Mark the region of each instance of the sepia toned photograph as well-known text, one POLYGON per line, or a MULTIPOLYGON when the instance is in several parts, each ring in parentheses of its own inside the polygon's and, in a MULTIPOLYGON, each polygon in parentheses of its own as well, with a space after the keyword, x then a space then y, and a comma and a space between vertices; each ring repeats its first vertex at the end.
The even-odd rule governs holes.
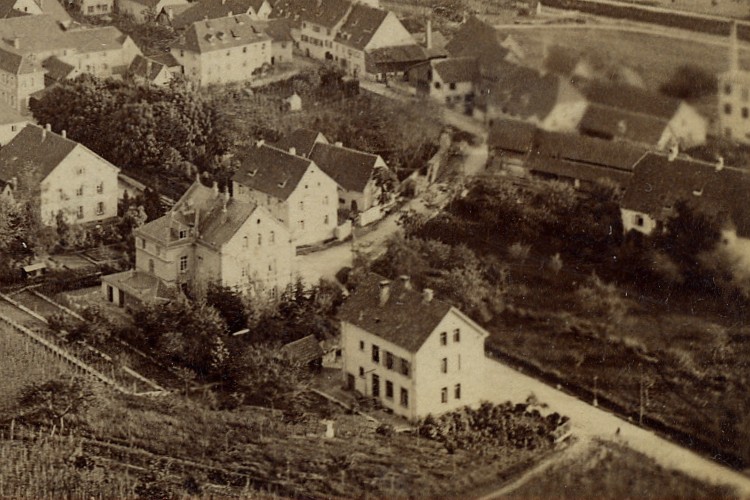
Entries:
POLYGON ((735 0, 0 0, 0 499, 579 499, 750 498, 750 1, 735 0))

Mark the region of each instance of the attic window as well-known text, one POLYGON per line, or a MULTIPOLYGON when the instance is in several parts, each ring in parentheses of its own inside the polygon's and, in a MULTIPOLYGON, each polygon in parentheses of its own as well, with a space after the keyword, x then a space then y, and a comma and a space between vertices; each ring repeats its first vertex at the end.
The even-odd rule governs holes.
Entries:
POLYGON ((179 239, 184 239, 187 237, 188 231, 185 229, 180 229, 179 232, 179 239))
POLYGON ((278 187, 283 188, 286 186, 287 180, 283 180, 282 182, 278 183, 278 187))
POLYGON ((258 170, 257 168, 249 171, 248 170, 248 174, 250 177, 254 177, 256 174, 258 170))
POLYGON ((236 30, 230 30, 231 34, 233 38, 238 39, 239 37, 239 35, 234 31, 236 30))

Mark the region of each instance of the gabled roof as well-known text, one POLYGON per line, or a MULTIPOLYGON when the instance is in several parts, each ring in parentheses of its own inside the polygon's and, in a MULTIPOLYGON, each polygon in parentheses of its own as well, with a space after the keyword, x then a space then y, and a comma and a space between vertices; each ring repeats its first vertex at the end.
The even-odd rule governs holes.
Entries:
POLYGON ((268 36, 261 31, 247 14, 242 14, 233 16, 195 22, 191 25, 173 47, 200 53, 207 53, 269 40, 268 36))
POLYGON ((18 53, 8 48, 0 47, 0 69, 8 73, 19 75, 42 71, 42 67, 32 58, 18 53))
POLYGON ((314 335, 309 335, 305 337, 282 346, 281 351, 286 353, 293 359, 303 363, 307 363, 321 358, 324 354, 323 350, 314 335))
POLYGON ((601 82, 596 80, 588 80, 580 78, 575 78, 571 81, 583 94, 589 102, 624 110, 634 113, 638 113, 655 116, 667 120, 671 120, 683 101, 635 87, 622 84, 601 82))
POLYGON ((180 64, 170 52, 160 52, 160 53, 149 55, 148 57, 153 60, 171 69, 180 66, 180 64))
POLYGON ((0 18, 5 18, 9 17, 15 6, 17 0, 0 0, 0 18))
POLYGON ((339 311, 339 318, 364 330, 413 353, 417 352, 452 308, 449 304, 434 298, 426 303, 421 292, 411 289, 407 289, 401 279, 391 282, 387 300, 383 306, 380 301, 380 283, 384 281, 383 277, 371 272, 360 282, 341 307, 339 311))
POLYGON ((542 75, 530 68, 506 63, 495 65, 498 70, 501 66, 503 71, 498 71, 495 79, 490 83, 490 92, 487 98, 489 103, 501 109, 502 113, 525 119, 535 118, 541 121, 553 110, 562 91, 562 86, 567 84, 561 81, 561 77, 551 74, 542 75))
POLYGON ((348 191, 363 192, 375 170, 379 157, 375 155, 339 146, 329 144, 315 143, 310 158, 315 164, 344 189, 348 191))
POLYGON ((20 132, 5 146, 0 149, 0 178, 7 181, 14 177, 18 177, 22 173, 32 171, 39 176, 39 180, 44 180, 77 146, 84 147, 71 140, 32 124, 29 124, 20 132))
POLYGON ((344 20, 353 4, 348 0, 273 0, 272 3, 273 10, 271 16, 275 18, 285 18, 295 21, 305 21, 331 29, 344 20))
POLYGON ((273 146, 284 151, 288 151, 294 147, 298 156, 309 157, 316 143, 319 142, 328 143, 328 141, 322 133, 314 130, 303 128, 295 130, 277 142, 273 146))
POLYGON ((707 212, 727 216, 735 226, 738 235, 742 237, 750 237, 750 205, 747 200, 750 189, 750 175, 746 170, 729 167, 719 168, 714 164, 680 156, 670 162, 667 154, 648 153, 635 165, 634 173, 621 203, 622 208, 648 214, 660 221, 674 207, 676 202, 682 200, 707 212))
POLYGON ((479 67, 478 60, 474 57, 449 57, 451 58, 433 60, 432 63, 433 70, 438 74, 445 83, 472 82, 479 78, 479 67))
POLYGON ((60 1, 56 0, 45 0, 36 2, 36 3, 40 5, 42 10, 44 14, 48 15, 58 22, 71 22, 71 17, 67 12, 65 8, 60 1))
POLYGON ((61 82, 68 78, 75 70, 75 67, 59 59, 55 55, 46 59, 42 64, 42 66, 46 71, 45 77, 57 82, 61 82))
POLYGON ((174 12, 174 17, 171 22, 172 26, 176 29, 181 29, 187 27, 193 23, 208 19, 210 20, 230 16, 228 15, 250 14, 257 14, 264 0, 200 0, 200 1, 190 4, 188 8, 179 12, 174 12))
POLYGON ((5 19, 0 22, 0 47, 20 54, 37 53, 71 46, 67 39, 67 33, 63 31, 57 21, 49 15, 32 15, 5 19), (14 42, 17 38, 18 48, 14 50, 14 42))
POLYGON ((140 55, 137 55, 132 62, 127 72, 132 75, 146 80, 152 82, 156 79, 161 71, 166 68, 164 65, 151 58, 140 55))
POLYGON ((662 137, 665 130, 669 125, 668 120, 656 116, 630 112, 626 110, 593 104, 589 104, 578 126, 579 130, 583 133, 602 137, 619 138, 646 144, 657 144, 662 137))
POLYGON ((239 230, 251 216, 255 213, 257 206, 252 203, 242 202, 232 198, 227 201, 218 199, 214 201, 210 211, 206 215, 200 222, 198 240, 203 243, 217 249, 232 239, 239 230))
POLYGON ((96 52, 119 49, 128 37, 113 26, 102 26, 104 27, 71 29, 65 32, 66 39, 68 46, 75 48, 79 53, 96 52))
POLYGON ((293 41, 291 30, 292 26, 290 21, 286 19, 271 19, 263 21, 254 21, 254 24, 263 32, 267 35, 275 42, 288 42, 293 41))
POLYGON ((487 143, 490 149, 510 151, 524 154, 530 152, 532 149, 537 130, 535 125, 524 121, 502 120, 495 120, 490 128, 487 143))
POLYGON ((365 56, 366 69, 368 73, 391 72, 405 71, 417 64, 427 61, 430 57, 427 50, 418 44, 407 44, 398 46, 384 47, 368 51, 365 56))
POLYGON ((307 170, 313 164, 311 160, 294 155, 282 150, 266 145, 260 145, 251 147, 237 155, 241 165, 233 177, 233 180, 246 187, 269 195, 281 200, 286 200, 294 191, 307 170))
POLYGON ((148 273, 137 270, 130 270, 119 273, 102 276, 102 281, 114 285, 119 289, 143 302, 165 302, 176 298, 178 294, 176 289, 167 285, 160 279, 148 273))
POLYGON ((461 57, 466 56, 477 57, 481 65, 489 69, 496 63, 506 61, 510 51, 502 45, 505 37, 492 26, 480 20, 474 16, 470 16, 461 26, 451 39, 445 46, 446 51, 453 57, 461 57))
POLYGON ((362 51, 369 43, 388 15, 388 11, 368 6, 357 2, 353 7, 344 24, 341 26, 336 35, 336 40, 342 44, 362 51))

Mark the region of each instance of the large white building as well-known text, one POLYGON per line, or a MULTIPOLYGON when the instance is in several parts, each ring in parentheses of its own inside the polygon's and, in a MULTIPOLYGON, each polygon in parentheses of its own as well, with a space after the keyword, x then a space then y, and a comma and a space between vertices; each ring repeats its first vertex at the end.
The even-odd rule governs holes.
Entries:
POLYGON ((237 155, 240 165, 233 179, 233 193, 235 198, 264 206, 278 219, 288 227, 295 245, 300 246, 318 243, 334 237, 334 232, 338 224, 338 198, 338 184, 311 160, 298 155, 295 149, 283 150, 260 143, 237 155))
POLYGON ((136 262, 135 270, 103 277, 103 290, 108 300, 121 306, 168 297, 167 290, 185 286, 200 290, 213 283, 229 287, 244 293, 278 295, 291 283, 294 252, 288 230, 263 207, 231 198, 228 193, 221 193, 215 185, 211 189, 196 181, 166 215, 135 230, 136 262))
POLYGON ((62 213, 68 223, 86 223, 104 220, 117 215, 118 183, 118 173, 119 169, 81 144, 66 138, 64 130, 60 136, 52 132, 49 127, 43 128, 33 125, 28 125, 5 146, 0 149, 0 180, 14 189, 39 193, 39 207, 42 223, 51 226, 56 224, 58 213, 62 213))
POLYGON ((481 402, 484 379, 485 355, 484 344, 488 333, 459 310, 434 297, 431 290, 416 291, 406 276, 392 282, 374 274, 369 274, 360 282, 340 309, 342 333, 343 378, 348 388, 377 399, 386 408, 412 421, 423 418, 430 414, 436 415, 468 405, 473 406, 481 402))
POLYGON ((255 72, 264 65, 272 65, 272 39, 256 26, 250 16, 245 14, 194 22, 171 48, 171 52, 175 59, 183 66, 185 75, 188 79, 201 86, 253 80, 255 72))

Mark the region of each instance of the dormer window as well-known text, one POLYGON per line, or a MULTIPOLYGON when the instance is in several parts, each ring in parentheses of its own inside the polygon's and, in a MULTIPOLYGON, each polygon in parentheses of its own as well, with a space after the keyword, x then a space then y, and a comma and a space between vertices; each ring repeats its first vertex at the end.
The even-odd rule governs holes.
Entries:
POLYGON ((179 232, 179 239, 183 239, 187 238, 188 233, 187 229, 180 229, 179 232))
POLYGON ((285 180, 281 181, 278 185, 278 187, 283 188, 286 186, 287 181, 285 180))
POLYGON ((254 177, 257 173, 258 169, 257 168, 249 171, 248 170, 248 174, 250 177, 254 177))

